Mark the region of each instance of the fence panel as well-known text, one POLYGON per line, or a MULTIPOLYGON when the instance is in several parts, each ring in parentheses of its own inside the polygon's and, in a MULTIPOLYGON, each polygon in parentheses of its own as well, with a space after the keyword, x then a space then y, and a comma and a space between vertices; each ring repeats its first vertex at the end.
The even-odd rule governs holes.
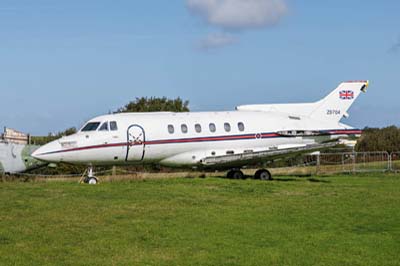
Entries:
POLYGON ((390 157, 389 153, 385 152, 361 152, 359 153, 355 153, 355 164, 354 171, 357 172, 380 172, 389 171, 390 169, 390 157))
POLYGON ((340 153, 323 153, 311 155, 307 155, 293 159, 283 161, 279 161, 279 165, 270 165, 269 167, 273 169, 273 174, 282 175, 302 175, 325 174, 346 173, 369 172, 384 172, 392 170, 400 172, 400 152, 390 154, 386 152, 342 152, 340 153))
MULTIPOLYGON (((390 155, 386 152, 348 152, 346 153, 321 153, 319 156, 319 162, 317 166, 317 173, 321 174, 338 173, 363 172, 382 172, 390 170, 390 155)), ((400 170, 400 153, 399 155, 398 169, 400 170)))
POLYGON ((400 172, 400 152, 395 152, 391 153, 391 170, 396 172, 400 172))
POLYGON ((341 173, 344 172, 349 172, 353 171, 354 166, 353 168, 354 157, 349 153, 321 153, 319 156, 319 163, 317 171, 318 174, 341 173))

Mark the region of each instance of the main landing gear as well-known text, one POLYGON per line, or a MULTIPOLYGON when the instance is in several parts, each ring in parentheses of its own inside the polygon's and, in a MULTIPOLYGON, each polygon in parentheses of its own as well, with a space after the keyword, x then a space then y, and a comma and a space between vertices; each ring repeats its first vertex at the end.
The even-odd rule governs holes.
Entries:
POLYGON ((81 182, 83 181, 85 183, 93 185, 98 183, 98 178, 94 176, 93 168, 92 166, 88 166, 88 168, 86 172, 84 174, 83 179, 82 177, 81 182), (87 176, 86 174, 87 172, 87 176))
MULTIPOLYGON (((265 181, 272 180, 272 176, 270 172, 268 170, 264 169, 260 169, 256 171, 253 177, 253 179, 257 179, 265 181)), ((227 172, 227 178, 232 179, 245 179, 247 178, 244 174, 240 169, 233 169, 227 172)))

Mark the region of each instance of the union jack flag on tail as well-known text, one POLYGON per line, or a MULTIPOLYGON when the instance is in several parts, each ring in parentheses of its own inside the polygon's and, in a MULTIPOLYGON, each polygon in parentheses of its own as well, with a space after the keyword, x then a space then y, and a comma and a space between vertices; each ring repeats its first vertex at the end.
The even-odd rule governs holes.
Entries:
POLYGON ((350 100, 354 98, 354 92, 351 90, 343 90, 339 92, 340 99, 345 100, 350 100))

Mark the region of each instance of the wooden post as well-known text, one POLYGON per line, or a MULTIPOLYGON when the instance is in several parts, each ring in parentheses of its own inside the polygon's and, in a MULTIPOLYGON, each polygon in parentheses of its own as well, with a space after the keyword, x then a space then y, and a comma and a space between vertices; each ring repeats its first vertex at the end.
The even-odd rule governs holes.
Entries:
POLYGON ((116 176, 116 166, 113 166, 112 169, 112 176, 116 176))

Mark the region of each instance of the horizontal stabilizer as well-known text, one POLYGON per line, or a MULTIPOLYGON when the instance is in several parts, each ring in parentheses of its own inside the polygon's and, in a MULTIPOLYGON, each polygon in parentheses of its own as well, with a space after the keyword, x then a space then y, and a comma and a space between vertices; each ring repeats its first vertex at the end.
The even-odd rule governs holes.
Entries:
POLYGON ((242 111, 249 111, 272 112, 288 114, 290 116, 298 117, 299 116, 308 117, 317 120, 330 122, 334 121, 339 122, 342 117, 346 117, 348 116, 347 112, 350 107, 362 92, 366 92, 368 85, 368 81, 350 81, 341 83, 340 85, 327 96, 319 101, 310 103, 279 104, 267 104, 245 105, 237 106, 235 110, 242 111))

